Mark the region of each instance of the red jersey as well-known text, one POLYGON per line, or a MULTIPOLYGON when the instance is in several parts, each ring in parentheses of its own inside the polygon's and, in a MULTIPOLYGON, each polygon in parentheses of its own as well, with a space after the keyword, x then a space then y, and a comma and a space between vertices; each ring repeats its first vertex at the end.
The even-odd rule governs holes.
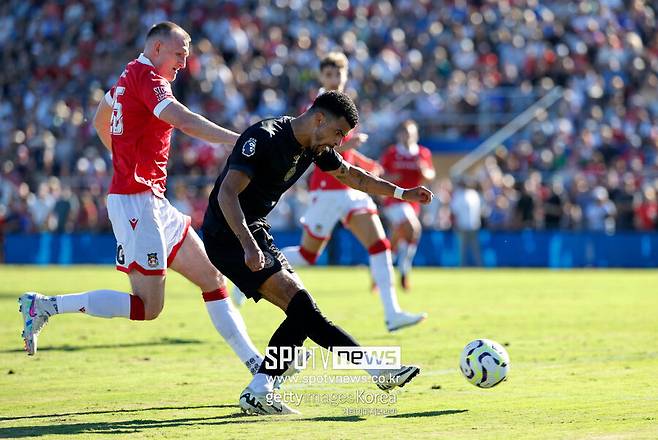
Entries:
MULTIPOLYGON (((421 165, 427 168, 434 169, 431 151, 427 148, 422 146, 418 146, 418 152, 411 152, 405 148, 395 145, 391 145, 380 158, 380 163, 386 174, 397 175, 391 182, 405 189, 417 187, 422 184, 424 180, 421 169, 421 165)), ((391 197, 387 197, 384 202, 384 206, 389 206, 395 203, 402 203, 404 201, 391 197)), ((410 203, 418 213, 421 206, 417 203, 410 203)))
POLYGON ((161 111, 169 104, 175 100, 169 81, 157 74, 151 61, 142 54, 138 58, 129 63, 117 82, 105 96, 106 101, 112 108, 112 114, 110 130, 112 139, 113 175, 109 190, 109 194, 132 194, 151 190, 157 197, 163 197, 166 188, 167 166, 170 148, 170 138, 174 127, 159 118, 161 111))

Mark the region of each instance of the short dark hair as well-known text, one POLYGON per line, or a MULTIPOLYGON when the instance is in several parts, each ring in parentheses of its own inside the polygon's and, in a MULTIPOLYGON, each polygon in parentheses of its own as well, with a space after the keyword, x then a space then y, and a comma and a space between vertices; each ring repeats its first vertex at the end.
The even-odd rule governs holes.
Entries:
POLYGON ((191 39, 189 35, 183 28, 176 24, 172 22, 168 21, 164 21, 156 24, 151 27, 146 36, 146 40, 157 37, 168 37, 175 31, 181 32, 185 36, 187 41, 190 41, 191 39))
POLYGON ((345 93, 338 91, 327 91, 327 92, 320 94, 313 103, 310 109, 312 111, 324 110, 338 118, 344 117, 347 121, 352 129, 358 124, 359 115, 355 105, 351 98, 345 93))

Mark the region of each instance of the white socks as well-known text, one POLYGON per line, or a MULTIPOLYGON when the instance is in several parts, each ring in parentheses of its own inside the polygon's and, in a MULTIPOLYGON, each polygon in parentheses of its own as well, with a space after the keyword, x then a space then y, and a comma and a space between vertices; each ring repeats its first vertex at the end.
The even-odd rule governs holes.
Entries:
POLYGON ((206 302, 205 303, 207 310, 215 327, 239 358, 254 375, 259 367, 263 359, 261 355, 253 344, 247 332, 246 326, 240 313, 232 305, 230 298, 225 298, 206 302))
POLYGON ((56 296, 58 313, 85 313, 93 316, 107 318, 119 317, 130 318, 131 295, 127 293, 118 291, 101 289, 81 293, 56 296))
POLYGON ((252 379, 252 380, 248 386, 253 392, 258 394, 265 393, 269 393, 273 391, 273 384, 275 378, 267 375, 263 373, 256 373, 252 379))
POLYGON ((417 249, 417 242, 409 243, 403 240, 402 240, 398 247, 398 269, 402 275, 407 275, 411 270, 413 259, 416 253, 417 249))
POLYGON ((393 272, 392 263, 392 259, 390 249, 386 251, 371 255, 369 258, 371 274, 378 288, 381 302, 384 308, 385 316, 387 320, 396 314, 400 312, 400 308, 392 279, 393 272))
POLYGON ((281 251, 284 255, 288 261, 293 267, 298 266, 296 267, 303 266, 308 266, 309 262, 303 257, 300 251, 300 246, 292 246, 288 247, 284 247, 281 251))

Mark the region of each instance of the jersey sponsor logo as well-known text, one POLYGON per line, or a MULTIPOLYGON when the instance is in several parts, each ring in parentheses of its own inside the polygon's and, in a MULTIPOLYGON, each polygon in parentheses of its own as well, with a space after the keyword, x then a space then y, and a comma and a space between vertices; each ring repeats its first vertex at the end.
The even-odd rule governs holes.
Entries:
POLYGON ((116 257, 116 261, 118 265, 124 265, 125 263, 125 256, 122 244, 118 244, 117 248, 116 257))
POLYGON ((252 157, 255 153, 256 146, 257 140, 254 138, 250 138, 243 144, 242 149, 242 154, 247 157, 252 157))
POLYGON ((138 222, 138 219, 134 218, 128 219, 132 229, 135 230, 136 226, 138 222))
POLYGON ((163 86, 159 86, 153 88, 156 98, 158 102, 161 101, 167 97, 169 93, 168 88, 163 86))
POLYGON ((398 160, 400 161, 395 161, 392 168, 399 170, 411 170, 415 171, 420 169, 420 165, 419 161, 413 160, 414 161, 404 160, 398 160))
POLYGON ((279 124, 280 120, 266 120, 261 123, 261 128, 267 132, 270 136, 272 138, 281 127, 279 124))
POLYGON ((147 263, 149 267, 154 268, 158 266, 158 258, 157 253, 147 253, 147 263))

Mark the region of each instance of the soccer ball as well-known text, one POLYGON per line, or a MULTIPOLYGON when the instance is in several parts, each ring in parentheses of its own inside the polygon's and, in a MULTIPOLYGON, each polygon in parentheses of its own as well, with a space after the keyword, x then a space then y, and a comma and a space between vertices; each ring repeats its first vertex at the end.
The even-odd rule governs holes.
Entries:
POLYGON ((497 385, 501 382, 506 379, 509 369, 509 356, 503 346, 494 341, 486 339, 477 339, 467 344, 463 350, 460 361, 460 369, 466 379, 472 384, 481 388, 491 388, 497 385))

